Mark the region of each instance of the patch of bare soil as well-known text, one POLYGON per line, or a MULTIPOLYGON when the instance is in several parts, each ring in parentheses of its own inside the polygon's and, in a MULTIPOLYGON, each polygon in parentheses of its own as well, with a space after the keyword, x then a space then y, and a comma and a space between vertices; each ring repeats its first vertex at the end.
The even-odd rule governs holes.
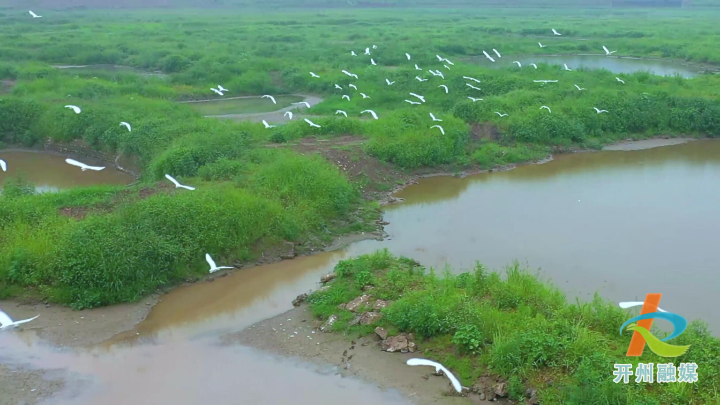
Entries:
POLYGON ((502 135, 498 127, 491 123, 487 122, 485 123, 473 123, 471 126, 471 133, 470 140, 473 141, 478 142, 482 140, 487 140, 498 141, 502 135))
POLYGON ((16 82, 12 80, 6 79, 2 79, 4 80, 0 80, 0 94, 5 94, 10 92, 14 86, 16 82))
POLYGON ((24 404, 31 405, 39 403, 44 399, 61 390, 64 386, 64 380, 53 371, 43 370, 26 370, 9 367, 0 364, 0 386, 2 389, 0 392, 0 405, 11 405, 24 404))

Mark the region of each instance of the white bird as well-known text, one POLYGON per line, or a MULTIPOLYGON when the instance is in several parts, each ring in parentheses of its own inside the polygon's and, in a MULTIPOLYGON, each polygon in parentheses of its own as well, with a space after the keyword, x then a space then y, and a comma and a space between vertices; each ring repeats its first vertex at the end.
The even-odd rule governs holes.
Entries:
POLYGON ((494 53, 499 57, 497 58, 501 58, 501 54, 495 49, 493 48, 494 53))
POLYGON ((421 82, 427 81, 429 79, 423 79, 418 76, 416 76, 416 80, 420 81, 421 82))
POLYGON ((552 30, 553 34, 557 36, 561 36, 561 34, 557 32, 553 27, 552 30))
POLYGON ((441 131, 442 135, 445 135, 444 129, 439 125, 435 125, 430 128, 437 128, 441 131))
POLYGON ((576 84, 573 85, 578 89, 576 90, 582 91, 587 89, 583 88, 582 88, 576 84))
POLYGON ((321 77, 313 72, 309 72, 310 75, 314 78, 318 78, 321 77))
POLYGON ((377 46, 376 45, 372 45, 373 50, 374 49, 377 49, 377 46))
POLYGON ((366 48, 365 51, 365 55, 369 55, 371 54, 369 48, 366 48))
POLYGON ((129 123, 125 122, 122 122, 118 125, 121 126, 125 126, 128 130, 130 132, 132 131, 131 126, 129 123))
POLYGON ((418 70, 422 70, 416 63, 415 65, 415 69, 418 70))
POLYGON ((15 327, 21 324, 29 322, 39 317, 39 315, 32 318, 19 321, 13 321, 7 314, 0 310, 0 330, 8 328, 15 327))
POLYGON ((357 89, 356 85, 352 84, 349 84, 349 87, 351 87, 356 90, 357 90, 357 89))
POLYGON ((483 53, 486 57, 488 59, 492 62, 496 62, 495 61, 486 51, 483 51, 483 53))
POLYGON ((463 76, 463 78, 469 80, 474 81, 478 83, 481 83, 481 81, 477 79, 471 77, 465 76, 463 76))
POLYGON ((425 100, 424 96, 419 95, 414 93, 410 93, 408 94, 419 99, 420 99, 424 104, 425 100))
POLYGON ((437 122, 442 122, 442 119, 439 119, 435 117, 433 113, 429 113, 430 117, 431 117, 432 121, 437 122))
POLYGON ((42 18, 42 16, 36 14, 32 11, 29 11, 29 13, 32 17, 33 18, 42 18))
POLYGON ((443 60, 443 59, 440 55, 436 55, 436 56, 438 60, 438 61, 442 62, 443 60))
MULTIPOLYGON (((621 308, 625 309, 644 305, 644 302, 641 302, 634 301, 630 302, 620 302, 619 305, 621 308)), ((658 307, 658 311, 661 312, 669 312, 667 311, 662 309, 658 307)))
POLYGON ((449 90, 447 86, 445 85, 441 85, 437 86, 440 87, 444 88, 446 94, 448 94, 449 90))
POLYGON ((275 98, 273 96, 269 95, 264 95, 260 98, 268 98, 275 104, 277 104, 275 98))
POLYGON ((503 117, 508 116, 508 114, 504 114, 499 112, 495 112, 498 116, 503 117))
POLYGON ((481 89, 468 83, 466 83, 466 87, 467 86, 473 89, 477 90, 481 90, 481 89))
POLYGON ((625 82, 621 79, 617 77, 616 78, 617 81, 622 83, 625 84, 625 82))
POLYGON ((342 87, 337 84, 336 83, 334 87, 338 89, 342 90, 342 87))
POLYGON ((229 90, 220 85, 218 85, 217 88, 222 92, 228 92, 229 90))
POLYGON ((357 54, 353 51, 351 51, 351 56, 357 56, 357 54))
POLYGON ((391 85, 395 83, 394 81, 390 81, 390 80, 386 78, 386 81, 387 85, 391 85))
POLYGON ((354 75, 346 70, 341 70, 341 72, 347 75, 352 77, 354 75))
POLYGON ((223 92, 219 90, 214 88, 210 88, 210 90, 221 96, 224 96, 223 92))
POLYGON ((536 64, 534 63, 530 63, 530 65, 534 67, 536 70, 538 68, 536 64))
POLYGON ((543 108, 548 110, 549 112, 550 113, 551 113, 551 109, 547 106, 544 106, 544 105, 540 107, 540 109, 544 109, 543 108))
POLYGON ((450 70, 450 67, 446 65, 442 65, 447 69, 450 70))
POLYGON ((417 102, 409 100, 405 99, 407 100, 404 100, 404 101, 413 105, 419 105, 422 103, 418 102, 417 102))
POLYGON ((566 65, 568 64, 564 64, 564 70, 567 71, 572 71, 572 69, 571 69, 566 65))
POLYGON ((608 56, 616 52, 617 52, 617 50, 613 51, 609 51, 605 46, 602 46, 602 47, 608 56))
POLYGON ((472 101, 473 102, 480 101, 484 100, 481 98, 477 98, 469 97, 470 96, 466 97, 472 101))
POLYGON ((288 116, 291 121, 293 117, 293 113, 290 111, 286 111, 284 114, 284 116, 288 116))
POLYGON ((443 74, 439 70, 437 71, 436 72, 437 76, 439 76, 443 79, 445 79, 443 74))
POLYGON ((366 113, 366 112, 371 114, 376 121, 378 118, 377 114, 372 110, 365 110, 360 112, 362 113, 360 114, 366 113))
POLYGON ((407 58, 407 60, 411 60, 411 55, 409 53, 405 53, 405 55, 407 58))
POLYGON ((276 127, 274 126, 276 125, 272 125, 268 124, 266 120, 262 120, 262 122, 264 126, 267 129, 276 127))
POLYGON ((195 190, 195 188, 193 187, 180 184, 177 180, 168 174, 165 174, 165 177, 172 182, 175 186, 175 188, 183 188, 189 190, 195 190))
POLYGON ((74 166, 80 167, 82 171, 91 170, 96 171, 100 171, 104 169, 106 167, 101 167, 89 166, 87 165, 72 159, 65 159, 66 163, 67 163, 74 166))
POLYGON ((341 110, 337 110, 335 114, 338 115, 336 114, 341 114, 345 116, 346 117, 347 117, 347 113, 345 111, 341 110))
POLYGON ((4 160, 0 159, 0 170, 1 168, 3 172, 6 172, 7 170, 7 164, 4 160))
POLYGON ((346 100, 350 101, 350 99, 349 95, 344 95, 340 98, 344 99, 348 99, 346 100))
POLYGON ((65 108, 69 108, 73 110, 76 114, 80 114, 81 112, 81 108, 73 105, 66 105, 65 108))
POLYGON ((609 112, 606 110, 601 110, 595 107, 593 107, 598 114, 605 113, 609 112))
POLYGON ((370 98, 370 97, 365 94, 361 92, 362 93, 360 93, 363 99, 370 98))
POLYGON ((441 62, 444 61, 453 66, 454 66, 454 63, 449 60, 450 59, 444 58, 441 61, 441 62))
POLYGON ((298 105, 303 104, 308 108, 310 108, 310 104, 308 102, 304 101, 295 103, 292 104, 298 105))
POLYGON ((544 83, 542 84, 551 83, 555 83, 559 81, 557 80, 533 80, 534 82, 539 83, 544 83))
POLYGON ((232 269, 233 267, 226 266, 222 266, 218 267, 212 258, 207 252, 205 258, 210 267, 209 273, 213 273, 222 269, 232 269))
POLYGON ((521 62, 517 61, 513 61, 514 64, 515 62, 518 66, 519 67, 521 68, 522 66, 521 62))
POLYGON ((377 65, 373 58, 371 58, 371 65, 376 66, 377 66, 377 65))
POLYGON ((541 49, 542 48, 546 47, 548 46, 541 44, 539 41, 538 44, 541 49))
POLYGON ((407 360, 406 364, 412 366, 428 366, 435 367, 436 374, 442 371, 445 376, 447 376, 455 390, 459 393, 462 391, 462 387, 460 383, 454 375, 446 368, 442 365, 436 362, 430 360, 417 358, 412 358, 407 360))
POLYGON ((308 119, 307 118, 303 120, 305 120, 305 122, 306 122, 312 127, 321 128, 321 126, 314 123, 308 119))

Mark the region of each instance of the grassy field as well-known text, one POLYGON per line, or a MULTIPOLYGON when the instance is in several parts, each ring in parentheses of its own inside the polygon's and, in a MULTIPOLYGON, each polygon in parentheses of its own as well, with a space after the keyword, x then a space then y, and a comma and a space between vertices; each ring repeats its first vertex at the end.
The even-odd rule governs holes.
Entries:
POLYGON ((314 314, 323 320, 334 314, 339 317, 332 330, 347 334, 349 338, 372 334, 377 326, 385 327, 390 337, 404 331, 413 333, 422 357, 433 359, 445 365, 469 388, 486 372, 507 384, 510 400, 522 401, 528 388, 537 389, 539 403, 584 405, 599 404, 718 404, 717 388, 720 383, 720 339, 713 337, 704 324, 697 321, 689 325, 687 331, 672 341, 673 345, 690 345, 690 349, 680 357, 662 358, 646 349, 641 357, 631 358, 625 356, 630 339, 631 332, 618 333, 620 326, 632 315, 597 296, 589 303, 568 303, 565 297, 555 286, 539 281, 537 277, 523 270, 516 264, 507 268, 505 274, 491 273, 478 263, 472 272, 455 275, 448 271, 441 276, 410 259, 393 257, 386 250, 340 262, 334 270, 338 277, 327 290, 315 292, 308 299, 314 314), (613 364, 633 363, 633 371, 639 362, 656 364, 672 362, 677 366, 681 363, 697 363, 699 380, 695 383, 636 384, 632 376, 629 384, 613 383, 613 364), (381 311, 383 316, 376 324, 348 326, 356 314, 337 307, 361 295, 365 286, 374 286, 369 292, 375 299, 391 300, 391 304, 381 311))
POLYGON ((189 103, 189 106, 198 112, 203 115, 225 115, 236 114, 259 113, 275 111, 289 106, 304 99, 299 96, 275 96, 277 104, 273 104, 269 99, 251 98, 219 100, 204 102, 199 102, 189 103))
POLYGON ((0 143, 38 147, 45 142, 79 142, 107 154, 132 158, 142 173, 139 183, 128 188, 88 188, 38 196, 14 179, 0 198, 0 297, 28 294, 82 308, 134 300, 157 289, 204 273, 203 252, 208 251, 224 262, 246 259, 261 246, 288 241, 303 243, 329 237, 336 225, 343 229, 363 229, 362 219, 352 215, 361 202, 359 184, 353 184, 331 162, 287 150, 267 150, 264 144, 313 137, 360 136, 364 152, 406 170, 423 167, 483 168, 541 158, 555 148, 597 148, 616 139, 672 134, 715 136, 720 132, 720 75, 704 74, 692 79, 580 69, 568 73, 553 65, 491 69, 460 62, 464 58, 497 48, 503 55, 602 52, 602 44, 627 56, 672 58, 691 62, 720 63, 717 22, 720 11, 652 9, 444 9, 316 9, 277 13, 247 10, 209 9, 47 11, 42 19, 30 19, 26 11, 0 11, 0 143), (236 112, 257 100, 216 103, 213 112, 197 112, 189 101, 215 97, 209 88, 220 84, 232 90, 227 97, 303 93, 322 95, 324 101, 307 110, 320 129, 296 119, 269 131, 258 123, 221 121, 201 117, 212 113, 236 112), (79 65, 114 64, 139 69, 54 69, 54 64, 79 65), (194 193, 166 188, 165 173, 198 188, 194 193), (410 92, 425 96, 425 104, 409 105, 410 92), (442 120, 443 136, 430 117, 430 112, 442 120), (84 111, 77 116, 63 106, 79 105, 84 111), (539 85, 536 79, 558 79, 558 84, 539 85), (117 125, 121 121, 132 123, 132 133, 117 125), (442 70, 445 79, 429 74, 429 69, 442 70), (375 110, 380 119, 368 119, 367 109, 375 110), (340 71, 344 69, 359 75, 356 81, 340 71), (540 109, 541 104, 552 107, 552 114, 540 109), (165 77, 140 74, 161 71, 165 77), (454 61, 440 63, 436 54, 454 61), (346 111, 348 118, 335 114, 338 109, 346 111), (598 115, 592 107, 609 110, 598 115), (564 34, 554 37, 551 27, 564 34), (588 90, 577 92, 574 83, 588 90), (62 215, 69 210, 83 215, 62 215))

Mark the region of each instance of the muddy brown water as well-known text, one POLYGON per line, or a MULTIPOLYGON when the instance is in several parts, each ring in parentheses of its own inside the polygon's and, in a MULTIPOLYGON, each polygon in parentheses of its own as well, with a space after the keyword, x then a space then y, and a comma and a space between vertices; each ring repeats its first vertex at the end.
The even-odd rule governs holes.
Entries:
POLYGON ((0 335, 0 363, 62 370, 69 384, 48 403, 161 403, 194 404, 210 400, 216 403, 238 403, 241 394, 250 399, 239 403, 318 403, 359 402, 403 403, 399 394, 351 379, 338 379, 335 368, 318 368, 296 360, 273 357, 245 347, 221 347, 216 340, 225 332, 237 331, 292 308, 290 302, 296 295, 317 288, 319 275, 329 272, 339 260, 383 248, 441 269, 448 263, 456 271, 471 269, 477 259, 496 271, 517 259, 564 290, 570 298, 590 299, 595 292, 612 301, 640 300, 649 292, 663 292, 662 307, 691 319, 705 319, 716 335, 720 329, 716 275, 720 260, 715 253, 720 240, 716 232, 720 227, 720 141, 698 141, 637 151, 629 145, 618 150, 559 156, 547 164, 523 166, 511 171, 481 174, 463 178, 429 177, 397 194, 406 202, 385 208, 387 239, 358 241, 343 249, 233 272, 229 276, 176 289, 163 297, 143 323, 89 351, 60 352, 35 341, 31 332, 0 335))
POLYGON ((105 164, 87 159, 80 161, 89 165, 107 166, 103 171, 83 171, 78 167, 67 164, 63 156, 49 153, 30 151, 0 151, 0 159, 5 160, 7 164, 7 172, 0 171, 0 189, 5 179, 21 174, 27 180, 34 184, 38 192, 53 192, 77 186, 87 186, 105 184, 128 184, 135 180, 133 176, 105 164))

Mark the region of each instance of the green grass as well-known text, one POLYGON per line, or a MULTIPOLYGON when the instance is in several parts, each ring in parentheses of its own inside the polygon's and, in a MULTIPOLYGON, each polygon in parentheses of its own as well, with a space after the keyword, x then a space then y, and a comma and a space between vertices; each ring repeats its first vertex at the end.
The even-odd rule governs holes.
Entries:
POLYGON ((198 112, 203 115, 220 115, 241 114, 270 112, 282 109, 303 100, 303 98, 298 96, 275 96, 277 104, 273 104, 269 99, 252 98, 248 99, 236 99, 220 100, 204 102, 189 103, 189 106, 198 112))
POLYGON ((510 399, 520 400, 526 388, 536 388, 542 404, 708 404, 717 402, 717 388, 720 381, 720 339, 714 337, 700 320, 691 323, 686 332, 672 342, 677 345, 692 345, 687 353, 677 358, 663 359, 647 350, 638 359, 624 356, 632 334, 618 334, 619 327, 630 315, 597 295, 591 302, 569 302, 556 286, 541 281, 515 263, 502 274, 489 272, 479 263, 473 271, 454 275, 448 272, 440 276, 407 258, 396 258, 385 250, 340 262, 334 270, 338 276, 327 290, 316 292, 309 297, 312 312, 322 320, 333 314, 340 316, 332 330, 354 337, 372 333, 375 326, 384 326, 392 335, 402 332, 414 333, 422 356, 439 361, 449 367, 462 381, 463 385, 471 386, 484 372, 509 382, 510 399), (614 363, 667 363, 668 359, 676 364, 697 362, 699 378, 695 384, 635 384, 616 384, 612 382, 614 363), (376 299, 392 300, 378 324, 369 326, 348 326, 355 314, 336 307, 357 297, 366 285, 374 286, 370 293, 376 299))

